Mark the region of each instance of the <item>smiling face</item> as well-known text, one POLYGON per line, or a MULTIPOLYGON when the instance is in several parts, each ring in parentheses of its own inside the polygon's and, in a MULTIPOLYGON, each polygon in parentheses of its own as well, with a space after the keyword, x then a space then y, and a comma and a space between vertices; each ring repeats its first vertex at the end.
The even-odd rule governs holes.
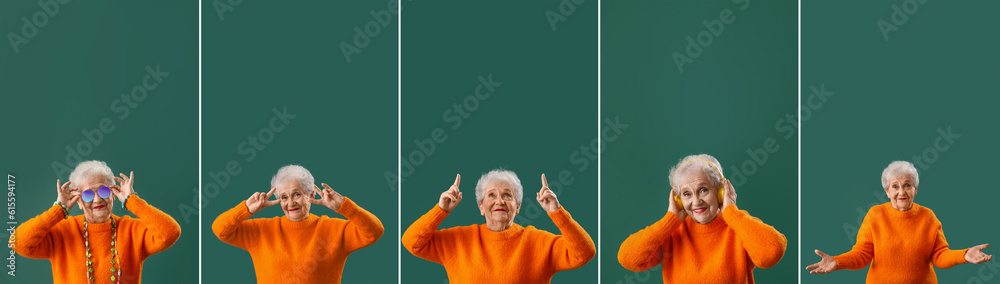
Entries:
POLYGON ((519 212, 520 204, 516 201, 513 187, 505 182, 497 181, 489 184, 485 189, 483 193, 483 198, 478 204, 481 214, 486 217, 487 224, 490 229, 496 231, 502 231, 512 226, 515 217, 519 212))
POLYGON ((713 221, 718 214, 721 205, 718 200, 718 186, 713 183, 709 176, 702 171, 696 168, 691 168, 679 176, 678 186, 675 193, 681 197, 684 208, 688 214, 694 221, 700 224, 707 224, 713 221))
POLYGON ((888 186, 885 191, 894 209, 901 211, 907 211, 912 208, 914 198, 917 192, 917 187, 915 186, 911 176, 905 174, 901 174, 889 179, 888 186))
POLYGON ((94 193, 94 199, 90 202, 83 202, 82 197, 78 203, 78 207, 83 210, 86 220, 91 223, 102 223, 106 221, 110 218, 113 206, 114 196, 113 194, 109 194, 107 198, 101 198, 97 192, 99 188, 111 185, 106 183, 107 180, 99 175, 90 175, 83 180, 83 184, 76 187, 81 194, 83 191, 92 190, 94 193))
POLYGON ((311 200, 314 195, 311 190, 307 190, 298 182, 293 180, 289 180, 278 186, 278 200, 280 201, 280 205, 286 217, 291 221, 300 221, 305 219, 309 216, 309 212, 311 204, 311 200))

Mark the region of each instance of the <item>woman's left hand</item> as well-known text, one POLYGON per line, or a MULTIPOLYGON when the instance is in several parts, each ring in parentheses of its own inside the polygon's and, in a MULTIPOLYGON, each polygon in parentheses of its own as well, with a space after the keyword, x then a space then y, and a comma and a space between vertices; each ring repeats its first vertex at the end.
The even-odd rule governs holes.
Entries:
POLYGON ((128 196, 134 193, 133 185, 134 181, 134 172, 130 171, 130 175, 126 176, 120 172, 120 177, 114 177, 114 180, 120 184, 118 185, 113 185, 109 187, 112 191, 119 201, 125 200, 128 196))
POLYGON ((560 206, 555 194, 549 189, 544 173, 541 177, 542 183, 542 187, 538 193, 536 193, 536 198, 539 203, 544 210, 548 213, 552 213, 558 211, 560 206))
POLYGON ((992 259, 992 255, 988 255, 982 252, 981 250, 989 247, 989 244, 982 244, 969 248, 966 253, 964 257, 967 262, 971 263, 978 264, 990 261, 992 259))
POLYGON ((731 204, 735 204, 737 196, 737 195, 734 188, 731 183, 727 178, 724 182, 725 190, 722 206, 723 211, 727 206, 731 204))
POLYGON ((331 189, 331 187, 324 183, 321 183, 324 189, 320 190, 317 186, 313 185, 315 193, 319 195, 319 199, 311 199, 312 204, 317 204, 325 206, 335 211, 339 210, 345 199, 342 195, 331 189))

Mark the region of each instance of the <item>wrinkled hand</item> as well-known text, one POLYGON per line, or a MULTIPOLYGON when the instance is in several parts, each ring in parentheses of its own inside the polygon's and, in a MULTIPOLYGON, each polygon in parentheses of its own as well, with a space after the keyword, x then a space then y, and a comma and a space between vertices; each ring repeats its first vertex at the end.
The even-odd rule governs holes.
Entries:
POLYGON ((260 192, 255 193, 251 195, 251 197, 247 199, 246 204, 248 210, 251 214, 255 214, 264 208, 275 205, 281 202, 278 200, 268 200, 276 190, 276 187, 273 187, 270 191, 266 193, 260 192))
POLYGON ((820 262, 807 266, 806 269, 808 270, 812 269, 809 274, 823 274, 832 272, 837 270, 838 268, 836 261, 830 256, 824 253, 819 250, 815 250, 815 253, 822 258, 820 262))
POLYGON ((735 190, 730 181, 727 178, 724 182, 724 196, 722 205, 721 209, 724 210, 727 206, 731 204, 735 204, 737 196, 735 190))
POLYGON ((967 262, 977 264, 988 262, 992 259, 992 255, 988 255, 980 251, 989 247, 989 244, 983 244, 972 247, 968 249, 964 257, 967 262))
POLYGON ((75 188, 71 188, 68 186, 72 183, 68 181, 60 186, 61 180, 57 179, 57 201, 68 209, 72 209, 71 205, 76 203, 81 200, 81 193, 75 188))
POLYGON ((335 211, 339 210, 345 199, 342 195, 331 189, 331 187, 324 183, 320 183, 325 189, 320 189, 315 185, 313 185, 315 194, 319 195, 318 199, 314 198, 310 200, 312 204, 316 204, 325 206, 335 211))
POLYGON ((545 175, 546 174, 542 174, 541 177, 542 183, 542 187, 538 193, 536 193, 536 198, 539 203, 544 210, 548 213, 552 213, 558 211, 560 205, 558 201, 556 196, 553 191, 549 189, 545 175))
POLYGON ((674 190, 669 190, 669 200, 668 211, 674 214, 679 220, 683 222, 687 216, 687 214, 683 207, 678 205, 676 201, 676 196, 674 190))
POLYGON ((114 177, 114 180, 120 184, 118 185, 113 185, 109 186, 113 193, 119 201, 123 200, 133 193, 134 193, 133 185, 134 181, 134 172, 130 171, 130 175, 126 176, 120 172, 120 177, 114 177))
POLYGON ((460 175, 456 175, 456 179, 453 184, 449 189, 442 193, 439 199, 439 207, 443 210, 450 213, 458 204, 462 199, 462 193, 459 191, 460 175))

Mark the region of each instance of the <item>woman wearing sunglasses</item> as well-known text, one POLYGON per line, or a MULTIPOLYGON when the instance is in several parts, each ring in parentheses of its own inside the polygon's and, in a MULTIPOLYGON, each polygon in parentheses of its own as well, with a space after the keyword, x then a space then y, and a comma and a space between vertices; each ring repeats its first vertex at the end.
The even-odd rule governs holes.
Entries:
POLYGON ((169 248, 180 237, 181 227, 172 217, 150 205, 136 195, 133 189, 133 175, 116 177, 103 161, 85 161, 76 166, 65 185, 57 180, 57 201, 45 212, 23 223, 16 229, 14 251, 28 258, 47 259, 51 262, 54 283, 141 283, 142 263, 149 256, 169 248), (134 214, 137 218, 128 216, 120 217, 112 214, 115 198, 122 202, 122 206, 134 214), (85 213, 81 216, 69 215, 74 203, 85 213))

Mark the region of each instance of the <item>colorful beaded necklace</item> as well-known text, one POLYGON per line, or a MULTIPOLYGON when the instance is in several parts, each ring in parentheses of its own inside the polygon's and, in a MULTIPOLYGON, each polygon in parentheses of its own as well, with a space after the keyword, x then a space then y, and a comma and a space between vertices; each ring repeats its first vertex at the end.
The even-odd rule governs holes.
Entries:
MULTIPOLYGON (((112 259, 110 262, 112 275, 109 279, 114 283, 120 283, 121 263, 118 257, 116 241, 116 221, 111 217, 111 243, 112 247, 111 249, 112 259), (115 268, 116 260, 118 263, 118 269, 115 268)), ((90 250, 88 235, 88 222, 84 219, 84 236, 86 249, 87 263, 87 271, 88 283, 93 283, 94 279, 95 281, 92 257, 90 250)))

